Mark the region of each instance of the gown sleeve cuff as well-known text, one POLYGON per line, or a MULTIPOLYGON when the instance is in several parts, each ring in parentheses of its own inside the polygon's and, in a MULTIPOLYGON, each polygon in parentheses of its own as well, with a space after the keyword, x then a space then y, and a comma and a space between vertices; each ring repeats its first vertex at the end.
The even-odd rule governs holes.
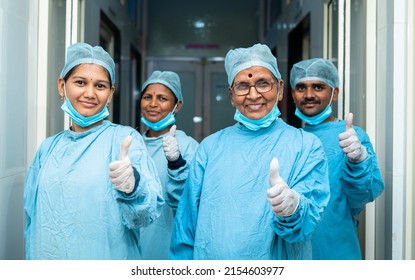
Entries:
POLYGON ((183 159, 181 155, 182 154, 180 154, 178 159, 174 161, 168 161, 168 168, 172 170, 175 170, 186 165, 186 160, 183 159))

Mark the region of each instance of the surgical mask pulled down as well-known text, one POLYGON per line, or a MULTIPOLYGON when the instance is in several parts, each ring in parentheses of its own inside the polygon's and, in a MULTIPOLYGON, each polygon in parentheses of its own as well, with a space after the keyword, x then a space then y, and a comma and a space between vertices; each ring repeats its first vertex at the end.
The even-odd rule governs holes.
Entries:
POLYGON ((250 119, 245 116, 244 116, 237 108, 234 116, 234 120, 242 124, 250 130, 255 131, 256 131, 262 128, 266 128, 270 126, 281 114, 277 105, 279 97, 279 90, 278 93, 277 98, 273 107, 271 111, 266 115, 263 118, 255 120, 254 119, 250 119))
POLYGON ((172 111, 164 118, 157 122, 151 122, 147 120, 144 116, 141 117, 141 121, 147 126, 151 129, 155 131, 160 131, 166 128, 170 125, 175 123, 176 122, 175 115, 175 111, 178 104, 177 102, 176 104, 172 111))
POLYGON ((331 92, 331 98, 329 103, 324 110, 320 113, 316 115, 312 116, 307 116, 302 113, 297 107, 294 114, 306 123, 310 125, 317 125, 321 123, 331 116, 332 112, 332 110, 331 106, 334 92, 334 87, 331 92))
POLYGON ((109 112, 107 106, 104 106, 102 110, 98 113, 92 116, 86 117, 78 113, 72 105, 66 94, 66 84, 64 84, 64 90, 65 98, 64 102, 61 107, 62 110, 69 115, 73 122, 74 122, 78 125, 83 128, 90 126, 95 123, 102 120, 108 116, 109 112))

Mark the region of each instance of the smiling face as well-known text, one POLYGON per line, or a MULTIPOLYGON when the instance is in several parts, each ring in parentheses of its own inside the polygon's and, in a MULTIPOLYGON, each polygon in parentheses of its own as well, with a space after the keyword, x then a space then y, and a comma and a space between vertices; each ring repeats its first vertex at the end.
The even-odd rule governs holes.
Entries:
MULTIPOLYGON (((102 66, 94 64, 81 64, 76 67, 70 73, 65 82, 63 78, 58 78, 58 83, 59 95, 63 98, 68 98, 75 110, 80 114, 86 117, 95 115, 101 111, 111 100, 115 90, 115 86, 111 86, 108 73, 102 66), (65 88, 66 90, 66 97, 65 94, 65 88)), ((75 123, 73 123, 71 128, 75 131, 83 131, 88 129, 80 127, 75 123)), ((101 121, 93 125, 101 123, 101 121)))
POLYGON ((297 107, 304 115, 309 116, 313 116, 318 114, 322 112, 329 105, 331 101, 336 101, 338 96, 339 89, 336 87, 333 92, 333 99, 332 96, 332 90, 330 86, 321 81, 313 80, 308 81, 304 81, 297 83, 296 87, 292 91, 292 96, 295 103, 297 107))
MULTIPOLYGON (((172 112, 176 104, 176 100, 175 96, 171 90, 167 87, 162 84, 155 83, 147 86, 142 94, 140 104, 142 116, 149 121, 154 123, 159 121, 163 119, 171 112, 172 112)), ((156 134, 160 135, 169 130, 170 126, 169 127, 159 132, 151 131, 150 132, 149 136, 155 137, 156 134)), ((175 110, 177 113, 181 107, 181 101, 179 101, 175 110)))
POLYGON ((278 98, 278 102, 282 100, 283 96, 284 80, 276 81, 271 72, 266 68, 258 66, 254 66, 241 71, 235 76, 233 84, 229 90, 231 98, 231 103, 239 110, 241 114, 250 119, 255 120, 260 119, 267 115, 273 108, 278 98), (272 87, 270 91, 262 93, 259 93, 254 86, 260 87, 263 83, 272 83, 272 87), (243 85, 243 87, 250 86, 249 91, 246 95, 237 95, 237 91, 236 89, 239 85, 243 85))

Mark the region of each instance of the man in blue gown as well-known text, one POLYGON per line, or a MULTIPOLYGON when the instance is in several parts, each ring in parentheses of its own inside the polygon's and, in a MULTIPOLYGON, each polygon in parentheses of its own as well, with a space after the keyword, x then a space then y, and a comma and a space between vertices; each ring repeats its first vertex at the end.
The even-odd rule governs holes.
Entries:
POLYGON ((312 238, 313 252, 313 259, 362 259, 357 232, 358 222, 358 216, 364 208, 366 204, 374 200, 382 193, 384 186, 376 156, 369 138, 365 131, 359 127, 353 126, 353 115, 349 114, 345 121, 339 121, 332 115, 331 106, 332 102, 337 100, 339 92, 339 81, 337 69, 331 61, 319 58, 300 61, 291 68, 290 82, 292 89, 292 95, 297 107, 296 115, 305 122, 304 130, 313 133, 321 139, 329 162, 330 190, 331 196, 322 222, 317 229, 312 238))

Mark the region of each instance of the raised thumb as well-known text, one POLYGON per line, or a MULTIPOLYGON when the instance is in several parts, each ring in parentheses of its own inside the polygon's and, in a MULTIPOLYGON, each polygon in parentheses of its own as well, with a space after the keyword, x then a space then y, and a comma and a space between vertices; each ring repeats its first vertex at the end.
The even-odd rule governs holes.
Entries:
POLYGON ((279 176, 279 163, 277 158, 273 158, 271 161, 270 166, 270 171, 269 182, 271 187, 284 180, 279 176))
POLYGON ((349 113, 346 118, 346 131, 352 128, 353 122, 353 113, 349 113))
POLYGON ((170 136, 175 137, 176 127, 176 125, 173 125, 170 129, 169 134, 170 132, 170 136))
POLYGON ((129 148, 131 144, 132 140, 132 136, 130 135, 129 134, 124 140, 121 145, 119 160, 122 160, 128 157, 129 148))

